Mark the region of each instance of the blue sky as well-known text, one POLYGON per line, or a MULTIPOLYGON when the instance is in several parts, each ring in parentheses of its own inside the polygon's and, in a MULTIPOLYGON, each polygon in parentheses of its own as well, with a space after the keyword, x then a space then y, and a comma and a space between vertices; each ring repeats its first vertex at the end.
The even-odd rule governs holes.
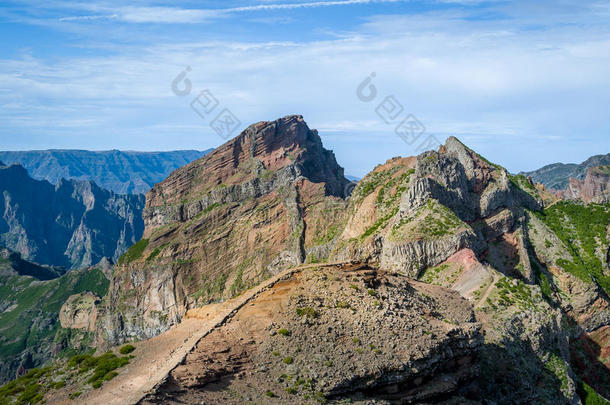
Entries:
POLYGON ((361 176, 391 156, 415 154, 419 142, 408 144, 394 133, 395 123, 387 124, 376 112, 377 105, 390 95, 401 104, 403 115, 412 114, 426 128, 423 137, 433 136, 442 141, 453 134, 478 151, 512 171, 530 170, 555 161, 579 162, 594 154, 610 152, 610 5, 608 1, 372 1, 361 0, 311 1, 131 1, 127 7, 124 2, 3 0, 0 9, 0 150, 21 150, 54 148, 151 150, 206 149, 225 142, 209 125, 214 116, 199 116, 189 105, 206 88, 219 103, 215 113, 227 107, 240 122, 239 131, 252 123, 295 113, 302 114, 310 126, 318 129, 326 146, 333 149, 347 173, 361 176), (377 98, 365 103, 356 96, 356 88, 373 72, 377 98), (175 95, 171 83, 188 65, 192 91, 186 96, 175 95))

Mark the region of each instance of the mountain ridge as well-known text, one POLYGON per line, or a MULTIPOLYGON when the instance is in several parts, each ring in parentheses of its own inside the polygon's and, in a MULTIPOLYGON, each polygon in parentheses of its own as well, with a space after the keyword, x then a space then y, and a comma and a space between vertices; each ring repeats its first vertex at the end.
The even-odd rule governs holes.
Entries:
MULTIPOLYGON (((257 123, 210 155, 175 172, 147 194, 146 227, 144 238, 119 266, 113 276, 102 323, 98 323, 99 342, 114 345, 132 339, 144 339, 158 335, 181 321, 191 309, 208 303, 226 300, 284 269, 308 263, 350 262, 419 279, 457 291, 476 306, 476 315, 488 337, 478 354, 483 372, 479 384, 487 399, 518 398, 577 403, 576 379, 570 358, 570 338, 587 335, 607 325, 610 314, 607 297, 595 279, 604 273, 583 271, 575 258, 541 252, 539 234, 548 234, 549 244, 560 246, 565 242, 547 228, 541 188, 522 175, 515 175, 488 161, 451 136, 439 150, 426 152, 416 157, 390 159, 358 182, 352 192, 333 196, 323 179, 333 182, 337 175, 319 176, 314 183, 288 159, 290 148, 275 140, 278 132, 290 142, 299 138, 300 127, 281 123, 303 120, 301 116, 289 116, 276 121, 257 123), (579 326, 567 331, 562 328, 562 319, 572 319, 579 326), (557 291, 573 291, 568 299, 557 295, 557 291), (523 375, 500 371, 524 368, 523 375), (518 365, 514 359, 527 359, 526 364, 518 365), (541 388, 534 382, 546 381, 541 388), (260 145, 275 145, 268 150, 260 145)), ((201 373, 196 363, 186 373, 201 373)), ((159 395, 178 395, 161 389, 159 395)), ((601 208, 600 215, 605 215, 609 208, 601 208)), ((187 378, 184 388, 193 387, 187 378)), ((604 243, 605 235, 595 243, 604 243)))
MULTIPOLYGON (((81 394, 93 404, 98 397, 117 405, 136 392, 138 403, 284 403, 309 401, 366 404, 372 400, 417 403, 553 403, 580 404, 589 394, 609 397, 610 377, 608 359, 610 323, 610 204, 549 198, 545 188, 523 175, 512 175, 451 136, 439 149, 411 157, 391 159, 379 165, 355 185, 346 179, 332 152, 325 150, 316 131, 309 128, 300 115, 256 123, 209 155, 178 169, 147 193, 144 235, 119 260, 112 274, 107 295, 98 303, 87 297, 91 317, 75 319, 78 306, 65 309, 69 322, 95 329, 92 344, 101 352, 137 340, 133 366, 112 372, 111 382, 92 382, 99 373, 82 375, 68 364, 98 359, 76 356, 62 368, 70 383, 63 389, 43 392, 50 403, 81 394), (203 333, 191 332, 196 323, 205 328, 203 333), (164 367, 168 355, 173 365, 164 367)), ((82 296, 72 296, 66 306, 73 306, 82 296)), ((14 384, 26 388, 28 378, 14 384)), ((41 370, 43 387, 49 378, 41 370)))
POLYGON ((61 179, 90 180, 95 182, 101 187, 120 194, 133 194, 146 193, 156 183, 164 179, 174 170, 209 153, 211 149, 203 151, 190 150, 158 152, 120 151, 119 150, 95 151, 76 149, 50 149, 48 150, 20 151, 0 151, 0 159, 8 164, 18 163, 25 167, 33 178, 40 180, 46 180, 53 184, 58 183, 61 179))
POLYGON ((580 180, 584 180, 587 169, 597 166, 610 165, 610 153, 604 155, 602 154, 592 156, 580 163, 553 163, 532 171, 520 172, 520 174, 532 177, 532 180, 542 184, 549 189, 562 190, 568 187, 570 178, 580 180))

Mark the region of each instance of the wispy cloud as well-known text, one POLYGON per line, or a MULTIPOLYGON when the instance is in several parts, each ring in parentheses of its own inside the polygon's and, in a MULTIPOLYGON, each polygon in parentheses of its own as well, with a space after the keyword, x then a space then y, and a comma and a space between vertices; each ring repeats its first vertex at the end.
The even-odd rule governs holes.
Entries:
POLYGON ((540 10, 526 2, 511 7, 504 2, 486 2, 486 6, 437 6, 423 9, 381 7, 377 15, 360 14, 347 24, 311 21, 333 14, 321 9, 306 24, 298 20, 302 13, 256 13, 260 10, 343 6, 362 2, 330 1, 299 3, 259 2, 252 6, 215 9, 193 9, 152 5, 113 8, 92 3, 81 3, 78 10, 93 17, 74 16, 58 25, 79 26, 78 35, 68 36, 71 54, 48 57, 41 50, 6 56, 0 62, 0 149, 28 139, 46 139, 46 146, 143 149, 209 148, 222 142, 189 107, 191 97, 178 98, 169 90, 172 79, 188 65, 194 91, 209 89, 246 124, 291 113, 302 113, 335 151, 349 172, 360 175, 389 156, 414 154, 375 113, 376 103, 362 103, 354 96, 357 85, 373 71, 380 99, 392 94, 438 138, 453 134, 467 139, 494 159, 518 171, 548 162, 553 151, 554 159, 575 160, 586 157, 585 145, 597 149, 610 147, 606 105, 610 105, 610 30, 603 7, 563 2, 562 7, 540 10), (128 22, 196 22, 224 16, 221 26, 122 24, 128 22), (248 25, 249 19, 273 17, 295 17, 295 24, 275 26, 248 25), (83 36, 93 39, 90 44, 72 40, 83 36), (121 40, 107 39, 116 29, 121 40), (506 161, 499 158, 522 147, 506 161), (108 22, 92 16, 110 15, 108 22), (138 39, 129 43, 126 33, 138 39), (13 140, 5 134, 21 134, 13 140))
MULTIPOLYGON (((107 8, 108 13, 104 14, 87 15, 60 17, 59 21, 88 21, 104 19, 121 21, 131 23, 197 23, 204 22, 213 18, 225 17, 231 14, 249 12, 285 10, 358 5, 376 3, 395 3, 405 0, 337 0, 333 1, 321 1, 294 3, 257 4, 257 5, 226 8, 192 9, 169 7, 131 7, 107 8)), ((99 10, 105 10, 104 6, 94 6, 99 10)))

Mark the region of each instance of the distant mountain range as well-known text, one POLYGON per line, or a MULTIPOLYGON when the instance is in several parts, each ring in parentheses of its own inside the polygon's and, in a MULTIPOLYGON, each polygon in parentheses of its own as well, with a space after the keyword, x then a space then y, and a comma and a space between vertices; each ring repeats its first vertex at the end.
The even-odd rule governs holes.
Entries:
POLYGON ((543 184, 545 187, 557 190, 564 190, 569 184, 569 178, 581 180, 585 179, 587 169, 598 166, 610 165, 610 153, 605 155, 596 155, 591 157, 579 164, 574 164, 554 163, 533 171, 520 173, 532 177, 533 182, 543 184))
POLYGON ((0 151, 0 160, 8 165, 17 163, 25 167, 32 177, 39 180, 46 180, 53 184, 57 184, 62 178, 78 180, 91 180, 101 187, 119 194, 137 194, 149 192, 153 185, 165 179, 172 171, 206 155, 212 149, 204 151, 189 150, 162 152, 141 152, 112 150, 108 151, 64 150, 14 151, 0 151))
POLYGON ((22 255, 24 259, 41 264, 74 268, 93 265, 106 257, 116 260, 128 247, 141 238, 144 227, 142 213, 145 200, 143 195, 119 195, 101 188, 91 181, 61 180, 55 185, 45 180, 36 180, 31 178, 23 167, 19 165, 4 166, 0 161, 0 205, 2 209, 0 216, 0 244, 22 255))

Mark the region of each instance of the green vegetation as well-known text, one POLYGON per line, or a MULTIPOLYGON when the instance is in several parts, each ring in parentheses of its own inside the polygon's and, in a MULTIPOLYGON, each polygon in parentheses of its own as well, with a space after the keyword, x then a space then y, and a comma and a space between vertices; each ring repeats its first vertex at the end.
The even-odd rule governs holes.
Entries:
POLYGON ((17 356, 28 347, 50 347, 56 337, 65 337, 58 321, 59 312, 61 307, 71 295, 89 291, 101 297, 105 295, 110 283, 99 269, 88 270, 82 270, 73 270, 56 279, 45 281, 39 281, 29 276, 15 276, 0 278, 0 302, 13 303, 12 309, 0 313, 0 325, 3 325, 2 336, 0 340, 0 361, 7 361, 17 356), (38 325, 46 325, 44 328, 38 325))
POLYGON ((252 265, 254 259, 250 258, 243 261, 239 266, 237 270, 237 274, 235 279, 231 286, 231 294, 233 297, 245 290, 249 287, 243 280, 243 274, 245 269, 252 265))
POLYGON ((538 195, 537 191, 534 185, 530 182, 526 176, 520 174, 518 175, 509 175, 509 179, 512 184, 516 187, 529 194, 535 197, 538 195))
MULTIPOLYGON (((313 239, 312 245, 315 246, 323 245, 332 241, 337 237, 342 229, 342 225, 336 223, 332 224, 326 228, 327 230, 326 234, 320 235, 313 239)), ((314 263, 316 262, 311 262, 314 263)))
POLYGON ((515 305, 524 309, 536 309, 538 303, 542 297, 532 295, 532 291, 528 287, 523 281, 515 279, 509 279, 503 276, 496 284, 498 301, 498 305, 509 307, 515 305))
POLYGON ((286 336, 290 336, 291 334, 291 333, 288 329, 284 328, 280 328, 277 332, 279 335, 286 336))
POLYGON ((129 248, 126 253, 125 253, 119 258, 118 263, 120 265, 126 265, 140 258, 148 245, 149 241, 148 239, 142 239, 136 243, 129 248))
POLYGON ((435 200, 431 199, 424 206, 420 207, 413 216, 404 218, 393 226, 390 234, 391 238, 397 240, 417 238, 426 239, 438 239, 452 234, 461 227, 467 227, 467 225, 458 218, 453 211, 435 200))
POLYGON ((305 263, 308 264, 314 264, 319 263, 321 262, 315 254, 311 253, 307 255, 305 263))
POLYGON ((610 401, 607 400, 595 392, 590 386, 583 382, 578 383, 577 391, 579 396, 583 404, 584 405, 610 405, 610 401))
POLYGON ((119 351, 120 354, 125 355, 132 353, 135 349, 135 347, 134 346, 130 344, 125 344, 127 345, 122 346, 119 351))
POLYGON ((276 396, 272 391, 268 390, 267 390, 265 394, 267 397, 272 398, 276 397, 276 396))
POLYGON ((363 198, 367 196, 377 189, 380 186, 393 174, 392 170, 388 170, 384 171, 375 171, 366 176, 365 178, 360 181, 354 190, 353 194, 359 198, 363 198))
POLYGON ((336 304, 336 308, 346 309, 350 308, 350 304, 346 302, 338 300, 336 304))
POLYGON ((160 254, 163 249, 163 247, 157 247, 150 253, 146 260, 148 262, 154 261, 159 254, 160 254))
POLYGON ((93 373, 86 381, 94 388, 100 388, 104 382, 113 379, 117 374, 114 370, 123 367, 129 363, 129 357, 119 357, 110 351, 100 356, 96 357, 88 354, 77 355, 72 357, 67 363, 68 367, 78 368, 81 375, 93 369, 93 373))
MULTIPOLYGON (((66 379, 76 383, 89 384, 95 389, 100 388, 104 382, 109 381, 119 374, 114 370, 125 366, 130 360, 126 357, 118 357, 112 352, 108 352, 96 358, 90 354, 80 354, 72 357, 64 363, 56 363, 51 366, 33 369, 23 376, 0 387, 0 404, 9 404, 24 405, 42 402, 44 395, 51 390, 56 390, 66 386, 66 379)), ((75 399, 81 395, 81 390, 69 394, 70 399, 75 399)))
POLYGON ((449 266, 448 264, 442 264, 437 266, 425 269, 423 273, 418 277, 422 281, 428 283, 434 283, 439 277, 449 266))
POLYGON ((17 379, 10 382, 0 388, 0 404, 17 404, 19 405, 34 404, 41 402, 45 393, 54 387, 54 383, 46 383, 43 385, 40 384, 40 380, 48 377, 52 371, 52 367, 37 369, 31 369, 26 375, 22 376, 17 379))
POLYGON ((407 186, 410 180, 410 176, 415 173, 415 169, 408 169, 406 172, 397 177, 390 178, 381 188, 378 193, 376 202, 378 206, 388 208, 394 206, 407 188, 407 186), (392 194, 391 191, 396 188, 392 194))
POLYGON ((398 207, 394 207, 390 213, 379 219, 360 236, 360 239, 363 240, 377 233, 381 229, 385 228, 388 224, 391 219, 395 216, 399 209, 398 207))
POLYGON ((561 259, 556 262, 566 271, 586 282, 594 280, 603 288, 606 293, 610 295, 610 276, 604 275, 604 265, 596 253, 597 249, 608 246, 609 242, 606 231, 606 227, 610 222, 610 204, 601 205, 597 204, 582 205, 570 202, 559 202, 545 209, 543 213, 533 213, 551 229, 568 248, 568 253, 572 256, 572 260, 561 259))
POLYGON ((220 299, 220 295, 225 291, 228 274, 222 274, 214 280, 208 281, 204 276, 202 279, 202 283, 201 288, 191 295, 196 300, 200 298, 205 297, 209 303, 213 299, 220 299))
POLYGON ((303 317, 301 316, 305 316, 310 319, 318 318, 319 314, 314 308, 310 307, 306 307, 302 308, 297 308, 296 311, 297 315, 303 317))
POLYGON ((283 362, 288 365, 293 364, 294 360, 291 356, 288 356, 283 359, 283 362))
POLYGON ((549 358, 544 367, 550 372, 557 378, 558 378, 561 384, 560 388, 562 392, 566 393, 569 392, 569 384, 567 366, 566 362, 562 358, 556 354, 552 353, 549 358))

